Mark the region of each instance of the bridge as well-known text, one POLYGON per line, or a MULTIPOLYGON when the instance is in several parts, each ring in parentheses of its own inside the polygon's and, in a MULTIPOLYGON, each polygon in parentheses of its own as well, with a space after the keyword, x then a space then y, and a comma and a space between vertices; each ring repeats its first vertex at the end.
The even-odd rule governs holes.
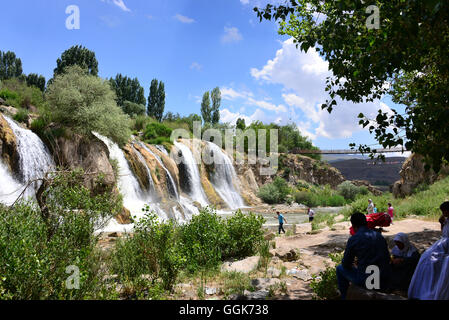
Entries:
MULTIPOLYGON (((315 150, 297 149, 293 149, 291 152, 294 154, 362 154, 362 152, 358 150, 354 150, 348 149, 350 150, 345 149, 329 150, 315 150)), ((403 148, 392 148, 384 149, 380 148, 382 149, 373 149, 371 150, 376 150, 377 153, 386 153, 401 152, 405 152, 409 151, 403 148)), ((370 152, 364 152, 365 154, 370 152)))

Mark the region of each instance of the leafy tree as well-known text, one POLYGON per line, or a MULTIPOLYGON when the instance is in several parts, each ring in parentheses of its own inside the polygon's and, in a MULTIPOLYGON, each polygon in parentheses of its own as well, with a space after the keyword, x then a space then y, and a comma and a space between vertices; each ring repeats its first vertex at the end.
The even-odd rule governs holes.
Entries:
POLYGON ((117 74, 115 78, 110 78, 111 87, 114 89, 117 96, 117 104, 122 107, 123 107, 126 101, 136 104, 141 105, 145 105, 146 101, 144 93, 144 88, 140 84, 138 78, 132 79, 126 76, 122 76, 122 74, 117 74))
MULTIPOLYGON (((423 155, 427 164, 438 171, 443 159, 449 160, 449 127, 441 123, 442 119, 449 119, 449 40, 449 2, 443 0, 421 1, 399 1, 381 0, 373 1, 380 11, 380 29, 367 29, 367 3, 361 0, 341 1, 299 0, 289 0, 287 4, 279 6, 267 5, 264 9, 254 8, 261 20, 279 20, 280 26, 279 33, 293 37, 296 44, 304 51, 315 48, 329 63, 329 68, 334 75, 326 80, 330 98, 322 107, 330 112, 337 104, 337 98, 358 103, 375 100, 389 93, 395 102, 406 106, 404 115, 394 110, 392 115, 380 110, 373 124, 363 114, 359 114, 361 126, 367 127, 384 148, 403 145, 409 150, 423 155)), ((358 149, 370 153, 373 158, 375 151, 363 144, 358 149)))
POLYGON ((70 48, 62 53, 61 57, 57 59, 57 66, 54 70, 54 76, 64 73, 66 68, 70 66, 77 65, 84 69, 87 69, 89 74, 96 76, 98 75, 98 62, 95 56, 95 53, 82 46, 77 45, 70 48))
POLYGON ((205 92, 203 96, 201 106, 201 112, 204 123, 211 123, 212 121, 212 111, 209 92, 205 92))
POLYGON ((242 130, 242 131, 246 129, 246 127, 245 120, 242 118, 238 118, 236 122, 236 128, 242 130))
POLYGON ((125 101, 122 106, 122 109, 124 112, 125 113, 131 117, 140 116, 145 114, 146 110, 146 106, 142 104, 138 104, 133 102, 127 101, 125 101))
POLYGON ((150 91, 148 99, 148 106, 147 111, 149 116, 154 117, 155 117, 157 101, 158 81, 157 79, 153 79, 150 86, 150 91))
POLYGON ((212 124, 216 124, 218 123, 220 119, 220 115, 219 111, 221 103, 221 92, 219 88, 220 87, 217 87, 213 89, 211 93, 212 105, 211 114, 212 112, 211 120, 212 124))
POLYGON ((21 59, 17 58, 16 57, 15 53, 11 52, 12 51, 4 52, 0 51, 0 80, 4 80, 13 78, 22 75, 22 64, 21 59))
POLYGON ((161 122, 164 113, 165 105, 165 97, 166 99, 165 92, 165 86, 163 82, 161 81, 160 80, 157 94, 157 105, 155 117, 157 120, 161 122))
POLYGON ((34 86, 40 89, 43 93, 44 90, 45 92, 46 80, 44 76, 33 73, 32 73, 26 76, 26 82, 28 86, 34 86))
POLYGON ((79 66, 75 65, 66 68, 66 73, 56 76, 54 80, 49 86, 47 90, 47 99, 49 103, 49 108, 54 121, 72 129, 77 132, 82 134, 88 136, 94 131, 109 137, 120 145, 126 144, 130 136, 130 123, 129 118, 117 105, 115 99, 115 95, 110 86, 108 81, 89 74, 79 66))

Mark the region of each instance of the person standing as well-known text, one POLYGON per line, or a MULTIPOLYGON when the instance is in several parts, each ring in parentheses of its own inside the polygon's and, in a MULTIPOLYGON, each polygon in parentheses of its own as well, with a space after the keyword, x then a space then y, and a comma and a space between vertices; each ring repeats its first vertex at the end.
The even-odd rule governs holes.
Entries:
POLYGON ((308 212, 309 220, 310 224, 314 219, 314 215, 315 215, 314 209, 313 211, 311 208, 308 208, 308 212))
POLYGON ((279 233, 280 235, 282 230, 284 233, 285 234, 286 233, 283 227, 284 221, 287 222, 287 221, 282 214, 278 211, 277 212, 277 216, 279 223, 279 233))
POLYGON ((374 213, 378 213, 378 210, 375 204, 373 204, 373 208, 374 206, 373 211, 374 213))
POLYGON ((372 199, 369 199, 368 202, 369 203, 367 209, 367 214, 371 214, 374 213, 374 205, 372 199))
POLYGON ((388 203, 388 210, 387 212, 390 217, 391 217, 391 221, 393 221, 394 212, 394 208, 393 208, 391 203, 388 203))

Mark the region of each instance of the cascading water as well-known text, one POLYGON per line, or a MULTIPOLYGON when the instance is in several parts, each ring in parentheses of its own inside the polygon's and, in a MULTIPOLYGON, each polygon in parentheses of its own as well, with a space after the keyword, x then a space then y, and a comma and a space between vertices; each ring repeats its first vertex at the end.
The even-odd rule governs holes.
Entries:
POLYGON ((182 153, 181 161, 185 165, 188 182, 190 187, 189 194, 192 200, 199 202, 203 206, 207 206, 208 202, 205 194, 201 184, 201 179, 199 171, 192 152, 189 147, 188 147, 182 143, 175 141, 174 144, 182 153))
MULTIPOLYGON (((48 149, 39 137, 30 130, 21 127, 8 117, 4 116, 16 137, 18 143, 19 165, 20 174, 19 175, 20 182, 25 185, 36 179, 43 178, 47 172, 54 170, 55 166, 53 159, 48 149)), ((24 194, 24 198, 34 197, 36 191, 42 182, 35 182, 28 188, 24 194)))
POLYGON ((227 154, 220 148, 215 144, 211 142, 208 142, 207 145, 210 151, 212 151, 215 171, 211 175, 211 181, 215 189, 220 196, 226 203, 230 209, 236 209, 244 207, 244 203, 241 197, 239 192, 237 191, 234 183, 237 181, 237 175, 233 166, 231 160, 227 154))
POLYGON ((151 151, 151 149, 147 147, 144 143, 140 142, 139 141, 139 145, 152 155, 158 162, 164 170, 166 172, 167 182, 167 186, 168 190, 172 196, 176 199, 179 199, 179 194, 178 194, 176 185, 172 176, 169 171, 163 163, 162 159, 157 155, 151 151))
POLYGON ((15 180, 7 166, 4 164, 2 159, 0 159, 0 202, 4 204, 9 206, 13 204, 15 200, 19 197, 24 187, 24 185, 15 180))
MULTIPOLYGON (((138 219, 142 217, 143 214, 142 209, 147 205, 158 214, 161 219, 168 219, 168 217, 158 204, 152 203, 152 196, 147 193, 142 192, 139 183, 131 170, 123 152, 118 145, 113 142, 109 139, 97 133, 92 133, 98 138, 105 143, 109 150, 110 158, 114 159, 118 162, 119 170, 118 188, 123 197, 124 206, 130 211, 132 215, 138 219)), ((112 224, 105 228, 106 231, 117 226, 115 219, 111 219, 112 224)))
POLYGON ((137 154, 139 161, 145 166, 149 182, 149 186, 148 195, 153 201, 156 190, 155 192, 155 187, 154 182, 152 178, 150 170, 146 164, 145 160, 139 151, 137 150, 133 147, 133 151, 137 154))

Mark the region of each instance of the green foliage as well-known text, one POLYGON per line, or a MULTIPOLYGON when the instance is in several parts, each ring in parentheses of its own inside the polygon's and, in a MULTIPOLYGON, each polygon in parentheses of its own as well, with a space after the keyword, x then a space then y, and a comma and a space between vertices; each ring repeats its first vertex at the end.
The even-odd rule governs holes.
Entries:
POLYGON ((212 123, 212 109, 210 99, 210 94, 208 90, 203 96, 201 106, 201 112, 204 123, 212 123))
POLYGON ((153 79, 151 83, 150 89, 150 93, 148 99, 148 107, 147 111, 149 116, 161 122, 163 117, 165 106, 165 86, 163 82, 156 79, 153 79))
POLYGON ((165 290, 172 290, 178 276, 181 266, 185 263, 185 259, 179 254, 179 249, 177 246, 175 227, 172 220, 165 222, 160 222, 155 214, 147 207, 145 207, 146 215, 136 223, 133 236, 129 236, 124 239, 119 240, 114 251, 112 261, 112 269, 123 280, 138 281, 144 275, 150 278, 153 284, 157 281, 161 281, 162 285, 165 290))
MULTIPOLYGON (((313 275, 310 285, 315 295, 315 299, 324 300, 332 300, 337 299, 339 295, 337 283, 336 268, 328 265, 324 271, 322 271, 317 275, 313 275)), ((340 264, 343 257, 343 252, 339 253, 331 254, 328 255, 336 265, 340 264)))
POLYGON ((110 217, 121 205, 121 201, 109 189, 103 194, 95 196, 91 195, 89 190, 82 186, 83 174, 80 170, 76 172, 62 172, 54 175, 46 182, 43 193, 43 199, 47 199, 44 210, 32 203, 20 202, 11 209, 0 205, 0 262, 0 272, 2 280, 0 284, 0 291, 11 299, 96 299, 105 297, 105 289, 102 282, 103 273, 100 268, 100 256, 95 247, 97 239, 93 232, 100 226, 96 222, 101 217, 110 217), (71 265, 78 266, 80 273, 80 289, 70 289, 66 287, 66 279, 70 276, 66 272, 66 268, 71 265))
POLYGON ((335 190, 331 189, 328 185, 324 186, 312 186, 306 183, 300 183, 297 185, 298 191, 294 195, 296 203, 303 204, 309 207, 325 206, 334 207, 342 206, 346 204, 344 197, 338 194, 335 190))
POLYGON ((62 53, 61 57, 57 59, 57 66, 54 70, 54 78, 58 75, 66 73, 69 67, 76 65, 85 70, 91 75, 98 76, 98 62, 95 56, 95 53, 82 46, 77 45, 70 48, 62 53))
POLYGON ((186 258, 186 267, 189 272, 194 272, 198 270, 205 270, 217 268, 222 260, 222 252, 227 241, 226 230, 226 226, 222 219, 215 212, 208 208, 201 210, 200 214, 193 217, 190 223, 181 227, 181 246, 183 253, 186 258))
POLYGON ((53 121, 71 129, 88 137, 93 130, 110 138, 120 145, 126 144, 130 136, 130 123, 129 119, 117 105, 115 101, 115 95, 110 87, 109 82, 94 76, 86 74, 79 66, 71 66, 66 68, 66 73, 56 76, 54 80, 49 86, 47 90, 47 99, 49 103, 49 108, 52 115, 53 121))
POLYGON ((43 92, 45 91, 46 81, 46 80, 44 76, 33 73, 30 74, 26 76, 26 84, 31 87, 31 86, 35 86, 36 87, 43 92))
POLYGON ((238 118, 236 122, 236 128, 241 130, 245 130, 246 128, 245 120, 242 118, 238 118))
MULTIPOLYGON (((449 4, 446 0, 423 1, 398 1, 380 0, 373 2, 380 9, 380 25, 378 29, 367 28, 367 4, 360 1, 347 1, 291 0, 286 3, 276 7, 270 4, 264 9, 254 8, 260 19, 278 20, 280 26, 279 33, 293 37, 296 44, 304 52, 315 49, 328 62, 331 73, 327 80, 326 90, 330 97, 322 107, 331 112, 338 102, 344 100, 356 103, 373 101, 387 94, 392 95, 394 103, 406 105, 405 112, 394 111, 389 114, 380 109, 375 119, 369 119, 362 114, 359 115, 361 125, 365 127, 369 126, 369 131, 375 134, 375 139, 385 148, 397 146, 404 146, 415 153, 424 155, 427 164, 438 171, 443 159, 449 160, 449 137, 447 126, 441 125, 441 119, 448 119, 447 109, 449 78, 449 60, 441 57, 447 57, 449 42, 449 4), (392 86, 384 86, 388 82, 392 86)), ((363 144, 359 149, 369 153, 374 157, 375 151, 363 144)))
POLYGON ((167 143, 171 144, 172 143, 170 139, 172 131, 172 129, 168 127, 163 124, 156 122, 152 122, 146 126, 144 133, 144 137, 147 143, 152 144, 160 144, 167 143))
POLYGON ((17 113, 13 116, 13 119, 18 122, 25 123, 27 121, 28 117, 28 111, 23 109, 19 109, 17 113))
POLYGON ((285 180, 277 176, 274 181, 271 183, 266 184, 259 189, 258 196, 260 198, 265 202, 269 204, 283 203, 287 197, 290 193, 290 189, 287 184, 285 180))
POLYGON ((43 96, 42 92, 38 88, 33 86, 31 87, 27 86, 26 82, 20 80, 16 78, 2 81, 2 87, 0 91, 0 97, 4 99, 7 103, 16 108, 27 108, 31 105, 35 106, 40 110, 46 107, 46 103, 43 96))
MULTIPOLYGON (((133 79, 126 76, 124 78, 121 74, 117 74, 115 78, 111 78, 109 81, 112 87, 116 94, 117 98, 116 100, 118 105, 123 107, 125 104, 125 102, 131 102, 131 103, 144 106, 144 113, 146 110, 145 106, 146 100, 144 94, 144 89, 137 78, 133 79)), ((129 113, 125 111, 125 113, 129 113)))
POLYGON ((226 221, 227 243, 226 247, 223 253, 223 258, 231 257, 240 258, 253 255, 257 250, 264 239, 263 236, 263 229, 262 227, 265 222, 264 218, 253 213, 245 214, 238 210, 235 214, 226 221))
POLYGON ((251 280, 248 274, 232 271, 234 272, 226 272, 222 274, 224 281, 223 291, 225 300, 232 295, 243 295, 245 290, 251 291, 255 289, 251 286, 251 280))
POLYGON ((146 113, 146 109, 145 105, 141 104, 137 104, 129 101, 125 101, 122 106, 122 111, 131 117, 141 116, 145 114, 146 113))
POLYGON ((0 51, 0 80, 4 80, 18 77, 22 75, 22 64, 21 59, 17 58, 16 57, 15 53, 10 51, 6 52, 0 51))
POLYGON ((211 123, 214 124, 218 124, 220 119, 220 113, 219 113, 221 102, 221 92, 218 86, 211 91, 212 106, 211 111, 211 123))
POLYGON ((364 186, 360 186, 360 187, 356 186, 349 181, 344 181, 344 182, 340 184, 337 188, 338 192, 342 196, 347 200, 354 201, 359 194, 361 195, 365 195, 368 193, 368 189, 364 186))

